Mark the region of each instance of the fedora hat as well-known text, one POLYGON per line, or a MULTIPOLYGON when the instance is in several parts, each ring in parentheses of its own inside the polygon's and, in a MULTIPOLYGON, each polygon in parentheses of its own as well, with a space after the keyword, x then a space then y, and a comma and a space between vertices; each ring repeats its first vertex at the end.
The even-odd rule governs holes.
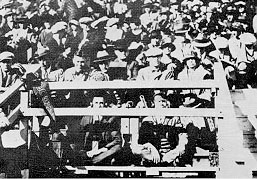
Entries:
POLYGON ((163 55, 163 53, 161 49, 157 47, 153 48, 151 48, 146 51, 145 54, 146 57, 159 57, 163 55))
POLYGON ((239 36, 241 43, 245 44, 246 45, 251 45, 256 43, 256 36, 255 38, 254 34, 250 33, 246 32, 248 33, 244 33, 239 36))
POLYGON ((92 22, 94 20, 92 18, 88 17, 83 17, 79 19, 79 23, 82 24, 88 24, 92 22))
POLYGON ((5 52, 0 53, 0 62, 1 62, 5 60, 10 60, 14 59, 14 54, 13 53, 8 51, 3 51, 5 52))
POLYGON ((186 61, 190 59, 195 59, 197 63, 200 63, 201 59, 197 57, 197 53, 193 51, 189 51, 184 54, 183 63, 184 63, 188 62, 186 61))
POLYGON ((73 19, 69 21, 69 25, 72 25, 79 26, 79 22, 77 20, 73 19))
POLYGON ((53 34, 55 34, 62 30, 65 30, 67 27, 67 23, 63 21, 61 21, 56 23, 52 26, 51 30, 53 34))
POLYGON ((113 58, 115 58, 109 54, 106 50, 102 50, 97 52, 97 56, 95 60, 92 62, 97 63, 111 60, 113 58))
POLYGON ((204 48, 210 46, 212 44, 210 40, 211 39, 205 38, 201 35, 203 34, 198 34, 198 35, 194 40, 192 43, 195 47, 200 48, 204 48))

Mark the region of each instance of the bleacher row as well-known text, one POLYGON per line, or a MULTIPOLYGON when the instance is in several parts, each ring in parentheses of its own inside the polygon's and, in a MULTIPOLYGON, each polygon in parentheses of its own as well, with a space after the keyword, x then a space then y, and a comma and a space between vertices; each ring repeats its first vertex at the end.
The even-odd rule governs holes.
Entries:
MULTIPOLYGON (((237 136, 230 136, 232 131, 225 131, 223 125, 220 130, 219 120, 232 120, 226 118, 232 111, 226 105, 232 101, 223 101, 230 98, 227 95, 229 91, 224 86, 225 76, 221 76, 225 73, 220 62, 216 62, 214 66, 214 80, 207 80, 196 83, 182 83, 178 81, 167 81, 165 82, 157 81, 153 83, 144 82, 126 81, 91 82, 84 82, 80 83, 72 82, 49 82, 50 90, 74 90, 89 89, 93 90, 102 89, 136 89, 140 88, 151 89, 208 89, 212 91, 214 95, 215 102, 214 108, 206 108, 186 109, 174 108, 158 110, 147 108, 142 109, 132 108, 107 108, 99 110, 100 109, 76 108, 54 108, 56 116, 69 116, 74 115, 78 116, 89 115, 98 115, 123 116, 121 120, 121 134, 131 134, 132 141, 138 139, 139 117, 160 114, 167 116, 201 117, 215 117, 215 127, 218 128, 217 138, 219 147, 222 151, 228 152, 233 155, 233 152, 240 149, 239 148, 235 149, 232 144, 227 151, 226 150, 227 144, 223 146, 224 142, 230 137, 234 138, 235 141, 240 141, 237 136)), ((224 177, 227 173, 226 168, 226 162, 231 162, 233 162, 232 169, 238 158, 235 156, 227 161, 224 163, 224 160, 220 154, 220 152, 214 153, 207 152, 198 148, 194 157, 193 166, 179 167, 165 167, 121 166, 66 166, 66 169, 75 173, 75 174, 85 176, 92 171, 109 171, 116 172, 119 177, 145 177, 149 176, 168 177, 181 177, 188 175, 201 177, 212 176, 224 177)), ((20 93, 20 103, 8 116, 10 123, 15 123, 15 120, 19 120, 18 115, 31 116, 31 121, 22 121, 32 126, 32 117, 46 115, 43 109, 31 107, 30 92, 23 87, 24 83, 25 82, 19 81, 2 95, 0 101, 0 106, 3 106, 8 103, 8 98, 16 93, 20 93)), ((29 130, 33 129, 33 126, 30 127, 29 130)))

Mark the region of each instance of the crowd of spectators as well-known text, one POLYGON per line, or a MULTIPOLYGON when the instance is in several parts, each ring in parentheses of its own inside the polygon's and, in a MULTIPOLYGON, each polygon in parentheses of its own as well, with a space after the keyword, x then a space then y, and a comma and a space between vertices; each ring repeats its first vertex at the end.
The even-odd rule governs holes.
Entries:
MULTIPOLYGON (((46 82, 57 81, 111 81, 115 80, 134 81, 172 80, 189 81, 197 81, 213 79, 214 62, 222 62, 230 89, 256 87, 257 83, 256 42, 257 24, 256 5, 254 1, 226 0, 115 0, 19 0, 7 1, 1 0, 0 4, 1 8, 0 41, 0 91, 3 91, 26 72, 21 64, 40 64, 40 70, 32 77, 46 82)), ((136 160, 150 161, 154 163, 164 162, 165 165, 180 166, 191 164, 196 145, 210 151, 217 151, 214 129, 204 127, 210 120, 202 117, 203 125, 186 121, 177 123, 177 118, 150 117, 142 120, 142 125, 140 129, 139 144, 131 146, 127 149, 121 149, 122 144, 118 124, 113 124, 114 119, 94 116, 75 119, 65 118, 64 123, 57 125, 68 127, 69 133, 68 138, 59 134, 55 136, 53 140, 65 140, 72 152, 66 155, 75 156, 77 163, 82 158, 94 164, 100 163, 107 158, 110 165, 116 163, 108 157, 125 151, 122 155, 136 160), (94 126, 99 129, 99 125, 105 126, 100 128, 107 131, 97 131, 109 135, 102 146, 96 154, 88 153, 87 147, 91 147, 87 143, 89 138, 91 146, 95 141, 89 134, 95 131, 94 126), (209 137, 208 141, 215 141, 207 144, 201 143, 200 138, 209 137), (80 136, 76 136, 79 130, 81 131, 84 142, 81 146, 80 136), (176 125, 182 125, 180 130, 174 130, 176 125), (158 127, 165 124, 171 127, 166 128, 158 127), (104 121, 102 125, 95 121, 104 121), (156 132, 159 136, 156 140, 156 132), (70 141, 72 137, 77 139, 70 141), (146 140, 149 135, 153 136, 146 140)), ((93 91, 65 92, 51 92, 53 106, 71 106, 94 107, 89 105, 100 99, 102 107, 155 107, 162 103, 161 108, 180 107, 200 108, 213 107, 211 90, 176 90, 160 91, 138 90, 106 90, 104 96, 96 96, 93 91)), ((58 129, 50 124, 40 127, 46 130, 41 133, 41 140, 46 140, 45 146, 48 145, 47 138, 49 127, 56 133, 58 129)), ((58 123, 58 119, 51 113, 53 120, 58 123)), ((116 162, 120 160, 117 155, 116 162)))

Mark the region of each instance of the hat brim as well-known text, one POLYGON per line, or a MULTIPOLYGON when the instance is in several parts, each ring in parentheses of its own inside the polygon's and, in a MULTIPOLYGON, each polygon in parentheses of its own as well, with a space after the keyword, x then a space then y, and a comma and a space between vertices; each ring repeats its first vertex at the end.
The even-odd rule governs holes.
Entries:
POLYGON ((195 47, 202 48, 207 47, 211 45, 211 44, 210 40, 209 42, 202 42, 204 43, 194 41, 193 44, 195 47))
POLYGON ((161 49, 167 48, 167 47, 171 48, 171 50, 172 52, 176 50, 176 46, 174 44, 170 43, 163 43, 165 44, 161 45, 161 49))
POLYGON ((98 63, 112 60, 114 57, 115 56, 112 56, 108 55, 110 56, 105 56, 97 58, 92 62, 94 63, 98 63))
POLYGON ((186 63, 186 61, 188 61, 190 59, 194 59, 198 62, 200 63, 201 59, 197 57, 192 55, 193 56, 188 56, 182 60, 184 61, 182 62, 186 63))

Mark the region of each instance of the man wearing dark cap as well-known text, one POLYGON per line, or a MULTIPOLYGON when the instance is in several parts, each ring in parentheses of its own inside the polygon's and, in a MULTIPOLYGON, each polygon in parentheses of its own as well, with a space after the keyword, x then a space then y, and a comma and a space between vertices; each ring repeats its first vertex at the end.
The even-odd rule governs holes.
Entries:
POLYGON ((149 62, 149 66, 146 67, 139 70, 137 78, 137 80, 159 80, 162 74, 160 67, 160 61, 163 54, 162 50, 158 48, 151 48, 145 52, 145 56, 147 57, 147 61, 149 62))

